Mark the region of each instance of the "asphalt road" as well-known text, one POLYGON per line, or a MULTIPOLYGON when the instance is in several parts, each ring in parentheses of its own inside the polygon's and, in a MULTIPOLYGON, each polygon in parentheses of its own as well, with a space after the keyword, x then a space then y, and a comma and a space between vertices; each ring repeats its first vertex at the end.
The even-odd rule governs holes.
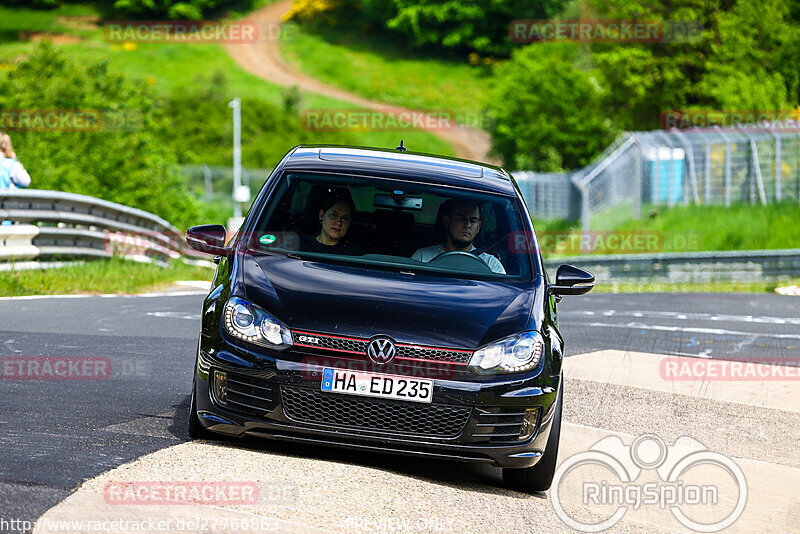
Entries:
MULTIPOLYGON (((187 440, 185 425, 202 294, 179 296, 0 299, 0 357, 29 356, 95 357, 110 364, 111 373, 107 380, 20 380, 3 376, 0 385, 0 518, 33 521, 85 480, 140 456, 187 440)), ((800 298, 775 295, 670 294, 648 295, 590 295, 565 298, 560 307, 560 328, 567 342, 567 356, 608 348, 719 359, 800 358, 800 298)), ((402 461, 389 457, 305 449, 269 443, 270 451, 291 454, 308 454, 369 465, 402 465, 402 461)), ((425 462, 414 468, 426 473, 441 471, 448 484, 474 480, 490 483, 499 481, 499 471, 482 466, 470 466, 455 476, 433 462, 425 462)))
POLYGON ((66 496, 84 480, 140 456, 188 439, 185 429, 188 398, 202 295, 164 297, 64 298, 25 300, 0 300, 0 357, 31 356, 87 357, 108 358, 111 364, 111 376, 104 380, 23 380, 3 378, 0 382, 0 517, 32 520, 66 496), (136 429, 133 434, 112 425, 132 422, 136 429))
POLYGON ((800 358, 800 298, 771 294, 688 294, 590 294, 579 297, 565 297, 559 307, 560 329, 566 340, 567 356, 608 348, 633 351, 728 360, 791 360, 800 358))

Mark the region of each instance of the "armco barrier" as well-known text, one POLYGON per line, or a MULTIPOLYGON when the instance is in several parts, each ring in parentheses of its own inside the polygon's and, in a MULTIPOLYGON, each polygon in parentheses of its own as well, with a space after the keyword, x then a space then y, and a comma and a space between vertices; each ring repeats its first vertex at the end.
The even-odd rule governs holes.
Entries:
POLYGON ((567 263, 589 270, 595 275, 598 284, 613 282, 657 282, 696 283, 722 281, 733 281, 752 282, 788 279, 800 277, 800 249, 780 249, 782 250, 726 251, 679 253, 603 255, 587 255, 567 257, 545 257, 545 265, 553 282, 558 265, 567 263))
POLYGON ((115 255, 139 261, 160 263, 167 259, 189 255, 196 256, 185 245, 183 233, 163 219, 145 211, 83 195, 56 191, 23 189, 13 189, 0 192, 0 221, 11 221, 0 226, 0 261, 101 258, 115 255))
MULTIPOLYGON (((148 212, 83 195, 55 191, 14 189, 0 192, 0 221, 13 221, 12 225, 0 225, 0 263, 33 260, 81 259, 119 256, 140 261, 161 262, 166 259, 190 256, 205 258, 186 246, 182 232, 166 221, 148 212)), ((544 256, 553 281, 557 265, 569 263, 594 272, 598 283, 654 281, 659 282, 757 281, 787 279, 800 277, 800 249, 646 254, 588 255, 556 258, 544 256)), ((195 262, 213 266, 209 261, 195 262)))

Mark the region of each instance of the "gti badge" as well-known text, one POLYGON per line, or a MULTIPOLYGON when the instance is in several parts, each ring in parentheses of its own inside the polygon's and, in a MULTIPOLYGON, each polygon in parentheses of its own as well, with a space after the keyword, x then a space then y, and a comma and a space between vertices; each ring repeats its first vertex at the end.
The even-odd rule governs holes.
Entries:
POLYGON ((396 349, 393 341, 387 337, 376 337, 371 340, 367 348, 367 354, 370 360, 377 364, 382 365, 387 364, 393 360, 396 354, 396 349))

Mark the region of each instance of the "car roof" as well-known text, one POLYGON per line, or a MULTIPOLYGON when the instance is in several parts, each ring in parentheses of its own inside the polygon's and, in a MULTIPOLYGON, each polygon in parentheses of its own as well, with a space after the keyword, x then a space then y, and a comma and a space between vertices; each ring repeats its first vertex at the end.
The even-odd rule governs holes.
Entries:
POLYGON ((516 188, 509 174, 503 168, 462 159, 414 152, 404 152, 385 149, 332 145, 300 145, 290 152, 284 163, 283 169, 291 171, 320 171, 361 175, 374 175, 454 187, 466 188, 508 195, 516 195, 516 188))

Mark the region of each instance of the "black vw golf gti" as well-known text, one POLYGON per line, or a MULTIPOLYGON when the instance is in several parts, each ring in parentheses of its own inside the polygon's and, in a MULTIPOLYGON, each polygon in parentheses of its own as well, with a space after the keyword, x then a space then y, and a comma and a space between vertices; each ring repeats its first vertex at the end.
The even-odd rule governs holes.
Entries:
POLYGON ((544 491, 550 486, 556 464, 563 397, 562 373, 563 341, 557 329, 556 304, 561 295, 587 293, 595 283, 592 275, 573 266, 561 265, 552 284, 544 270, 531 219, 513 178, 503 169, 467 161, 399 151, 330 146, 299 146, 288 153, 267 180, 237 233, 228 241, 225 228, 217 225, 194 226, 185 237, 192 248, 214 255, 219 265, 209 295, 204 299, 188 428, 193 438, 210 435, 250 436, 464 461, 487 462, 503 468, 504 483, 522 491, 544 491))

